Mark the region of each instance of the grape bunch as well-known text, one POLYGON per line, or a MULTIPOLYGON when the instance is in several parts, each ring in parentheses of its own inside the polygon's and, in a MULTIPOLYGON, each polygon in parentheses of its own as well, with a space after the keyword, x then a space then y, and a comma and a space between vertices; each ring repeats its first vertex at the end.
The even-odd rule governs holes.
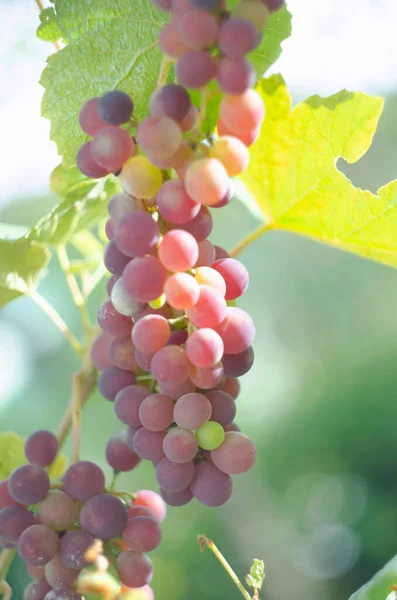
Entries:
POLYGON ((172 506, 183 506, 194 497, 208 506, 221 506, 232 494, 232 476, 246 472, 255 464, 256 447, 234 422, 240 378, 253 366, 254 323, 249 315, 235 304, 248 288, 249 275, 244 265, 207 239, 213 230, 211 210, 223 207, 233 199, 233 178, 243 172, 249 163, 248 147, 257 139, 264 116, 263 100, 253 88, 256 75, 247 55, 258 47, 270 12, 281 8, 282 0, 242 0, 229 13, 223 0, 152 0, 156 8, 171 12, 170 19, 159 35, 159 46, 165 56, 175 61, 176 83, 165 83, 154 92, 148 106, 149 115, 140 122, 135 119, 129 94, 115 90, 88 101, 80 112, 80 127, 95 138, 80 150, 76 163, 87 176, 92 164, 119 175, 123 190, 110 200, 106 232, 109 240, 103 260, 111 276, 108 283, 108 297, 99 309, 98 320, 103 331, 92 346, 92 359, 100 374, 98 385, 102 396, 113 402, 117 418, 127 426, 124 441, 137 456, 153 463, 163 499, 172 506), (205 133, 205 108, 193 105, 191 91, 200 90, 202 99, 216 87, 221 95, 216 135, 205 133), (124 136, 130 135, 131 144, 123 143, 124 136))
MULTIPOLYGON (((112 598, 131 600, 153 600, 154 596, 149 584, 153 573, 152 561, 145 555, 157 547, 161 539, 160 524, 166 516, 166 504, 158 494, 145 490, 133 494, 123 493, 117 494, 105 486, 105 477, 101 468, 91 461, 78 461, 70 466, 59 484, 52 485, 47 471, 56 457, 58 450, 58 441, 50 431, 37 431, 26 440, 25 453, 29 463, 18 467, 7 480, 0 482, 0 548, 16 548, 33 580, 24 592, 24 600, 82 600, 85 591, 93 590, 92 578, 107 570, 110 560, 115 562, 120 585, 112 598)), ((139 457, 125 444, 120 436, 116 436, 108 443, 107 456, 113 467, 124 471, 133 469, 139 462, 139 457)), ((97 592, 101 592, 100 580, 97 592)))

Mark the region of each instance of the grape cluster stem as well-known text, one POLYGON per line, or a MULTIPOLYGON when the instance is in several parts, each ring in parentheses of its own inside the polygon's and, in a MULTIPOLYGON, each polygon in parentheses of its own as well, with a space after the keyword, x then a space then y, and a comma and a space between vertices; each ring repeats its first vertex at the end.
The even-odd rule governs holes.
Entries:
POLYGON ((0 554, 0 594, 3 600, 10 600, 12 594, 11 589, 9 585, 6 581, 7 574, 16 555, 16 549, 4 549, 0 554))

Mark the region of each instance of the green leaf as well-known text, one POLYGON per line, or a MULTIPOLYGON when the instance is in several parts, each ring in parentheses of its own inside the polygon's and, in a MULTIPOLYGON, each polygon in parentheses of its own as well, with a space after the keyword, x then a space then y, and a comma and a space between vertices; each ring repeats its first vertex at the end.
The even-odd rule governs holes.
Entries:
POLYGON ((386 600, 387 597, 391 590, 390 586, 397 583, 397 556, 390 560, 383 569, 374 576, 370 582, 365 585, 352 595, 349 600, 386 600))
POLYGON ((93 226, 102 219, 106 212, 109 198, 119 190, 119 183, 115 178, 109 177, 108 179, 89 183, 82 182, 74 187, 66 194, 66 198, 47 215, 40 219, 27 235, 28 239, 37 241, 47 245, 57 246, 66 244, 75 233, 93 226))
POLYGON ((79 147, 88 139, 79 127, 78 115, 83 103, 91 97, 100 95, 111 89, 120 89, 130 94, 134 98, 136 118, 140 119, 146 115, 150 96, 155 88, 161 60, 161 55, 158 45, 159 32, 168 18, 166 14, 157 11, 149 0, 97 0, 93 2, 82 2, 78 0, 55 0, 57 19, 63 38, 68 39, 70 45, 48 58, 48 65, 42 75, 41 82, 45 89, 42 105, 42 115, 51 120, 51 138, 56 144, 65 166, 73 165, 79 147))
POLYGON ((358 161, 368 149, 372 141, 383 107, 383 99, 362 94, 343 91, 328 98, 312 97, 292 109, 290 96, 282 78, 276 75, 261 82, 257 88, 266 103, 266 116, 259 139, 250 150, 250 165, 241 178, 268 220, 268 228, 286 230, 311 237, 317 240, 380 262, 397 267, 397 244, 395 232, 397 225, 397 181, 392 182, 380 189, 376 195, 355 187, 336 167, 337 159, 343 158, 350 163, 358 161))
POLYGON ((51 256, 49 250, 39 243, 25 239, 21 239, 14 241, 4 240, 0 240, 0 307, 14 299, 28 293, 34 289, 42 276, 51 256))
POLYGON ((61 39, 62 37, 61 31, 58 24, 57 17, 53 8, 47 8, 41 11, 39 16, 41 22, 36 32, 38 37, 44 41, 54 43, 61 39))
POLYGON ((246 577, 246 581, 249 587, 259 590, 261 589, 265 578, 265 569, 263 560, 254 559, 253 563, 251 567, 250 572, 246 577))
MULTIPOLYGON (((292 31, 291 16, 285 5, 283 8, 271 15, 265 30, 260 44, 257 49, 248 56, 256 71, 258 78, 263 77, 264 73, 274 64, 281 55, 282 49, 281 45, 283 41, 290 37, 292 31)), ((211 82, 209 90, 213 93, 207 105, 206 112, 205 133, 211 133, 215 129, 219 114, 219 108, 222 97, 222 94, 215 82, 211 82)), ((192 97, 195 104, 199 107, 200 99, 200 93, 194 92, 192 97)), ((233 0, 230 5, 230 9, 240 1, 241 0, 233 0)))
POLYGON ((60 163, 52 172, 50 176, 50 189, 55 195, 63 199, 69 194, 76 194, 76 200, 80 194, 81 199, 87 194, 89 190, 96 186, 96 182, 84 176, 75 165, 70 168, 66 168, 60 163))
POLYGON ((56 480, 60 478, 65 472, 68 466, 68 460, 64 454, 59 453, 52 464, 48 469, 48 473, 51 479, 52 480, 56 480))

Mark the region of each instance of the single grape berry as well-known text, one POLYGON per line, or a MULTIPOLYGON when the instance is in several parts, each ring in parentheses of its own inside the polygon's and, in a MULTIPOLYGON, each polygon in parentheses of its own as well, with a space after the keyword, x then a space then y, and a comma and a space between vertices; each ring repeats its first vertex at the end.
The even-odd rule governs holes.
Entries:
POLYGON ((98 103, 98 113, 100 118, 109 125, 118 126, 128 121, 133 113, 134 104, 130 96, 120 90, 113 90, 101 97, 98 103))
POLYGON ((59 444, 55 436, 49 431, 40 430, 30 435, 25 444, 25 454, 30 463, 38 465, 42 467, 46 467, 52 464, 57 454, 59 448, 59 444))

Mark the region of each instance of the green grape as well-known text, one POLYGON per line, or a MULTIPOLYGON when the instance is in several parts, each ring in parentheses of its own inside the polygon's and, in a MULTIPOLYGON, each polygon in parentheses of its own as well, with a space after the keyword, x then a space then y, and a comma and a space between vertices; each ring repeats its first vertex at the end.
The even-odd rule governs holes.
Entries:
POLYGON ((209 421, 206 423, 196 431, 196 437, 200 447, 204 449, 209 451, 214 450, 219 447, 223 443, 225 436, 225 432, 223 427, 218 423, 214 421, 209 421))

